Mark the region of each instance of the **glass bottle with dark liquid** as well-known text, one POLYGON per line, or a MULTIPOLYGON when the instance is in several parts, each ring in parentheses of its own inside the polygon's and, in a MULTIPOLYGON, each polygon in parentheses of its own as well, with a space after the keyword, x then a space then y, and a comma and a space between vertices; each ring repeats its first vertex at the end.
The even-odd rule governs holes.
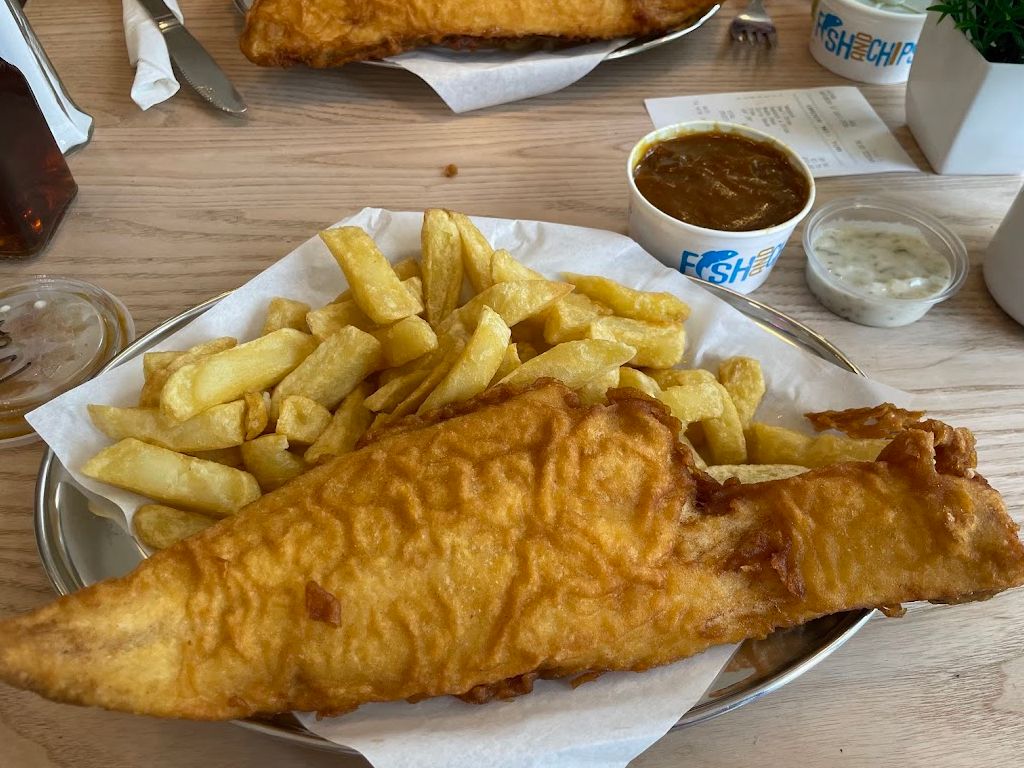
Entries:
POLYGON ((28 258, 39 253, 48 243, 77 192, 77 185, 24 76, 17 68, 0 58, 0 260, 28 258))

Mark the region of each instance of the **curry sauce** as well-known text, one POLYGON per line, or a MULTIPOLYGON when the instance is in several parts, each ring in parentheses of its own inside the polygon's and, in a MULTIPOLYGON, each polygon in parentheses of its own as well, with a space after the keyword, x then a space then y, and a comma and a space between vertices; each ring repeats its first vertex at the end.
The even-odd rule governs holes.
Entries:
POLYGON ((693 225, 720 231, 751 231, 779 225, 797 215, 806 204, 810 193, 810 183, 803 172, 780 149, 768 143, 721 131, 695 133, 652 144, 634 170, 634 180, 639 191, 650 203, 669 216, 693 225))

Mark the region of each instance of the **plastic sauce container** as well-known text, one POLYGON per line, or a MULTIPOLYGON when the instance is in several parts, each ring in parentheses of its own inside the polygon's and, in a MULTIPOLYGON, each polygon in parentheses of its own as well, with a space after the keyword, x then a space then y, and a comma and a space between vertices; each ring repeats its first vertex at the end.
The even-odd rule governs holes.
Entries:
POLYGON ((822 304, 836 315, 863 325, 882 327, 903 326, 917 321, 934 305, 954 295, 964 283, 969 266, 966 250, 961 240, 936 219, 925 212, 893 202, 871 198, 849 198, 835 201, 817 211, 808 222, 803 235, 803 246, 807 255, 806 278, 809 289, 822 304))

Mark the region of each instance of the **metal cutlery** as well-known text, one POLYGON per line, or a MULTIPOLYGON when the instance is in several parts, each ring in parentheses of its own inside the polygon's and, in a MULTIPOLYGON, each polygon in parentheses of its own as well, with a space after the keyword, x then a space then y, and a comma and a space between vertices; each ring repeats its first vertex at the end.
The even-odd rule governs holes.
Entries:
POLYGON ((730 35, 733 41, 755 45, 766 45, 770 47, 777 45, 777 34, 775 26, 765 9, 762 0, 749 0, 746 10, 735 17, 730 26, 730 35))
POLYGON ((214 106, 232 115, 241 116, 248 108, 240 95, 226 75, 212 57, 178 20, 162 0, 140 0, 141 4, 155 21, 167 44, 171 60, 182 77, 202 98, 214 106))

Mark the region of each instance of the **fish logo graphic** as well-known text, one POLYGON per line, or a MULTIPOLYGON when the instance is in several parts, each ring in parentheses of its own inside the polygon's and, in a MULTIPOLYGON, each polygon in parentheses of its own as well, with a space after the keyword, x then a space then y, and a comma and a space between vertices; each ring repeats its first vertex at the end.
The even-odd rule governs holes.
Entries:
POLYGON ((711 268, 714 264, 731 259, 737 256, 738 252, 734 250, 712 250, 702 253, 694 268, 695 273, 698 278, 705 279, 704 270, 711 268))
POLYGON ((831 29, 837 28, 843 25, 843 20, 834 14, 830 13, 826 13, 821 21, 819 25, 822 33, 823 34, 831 29))

